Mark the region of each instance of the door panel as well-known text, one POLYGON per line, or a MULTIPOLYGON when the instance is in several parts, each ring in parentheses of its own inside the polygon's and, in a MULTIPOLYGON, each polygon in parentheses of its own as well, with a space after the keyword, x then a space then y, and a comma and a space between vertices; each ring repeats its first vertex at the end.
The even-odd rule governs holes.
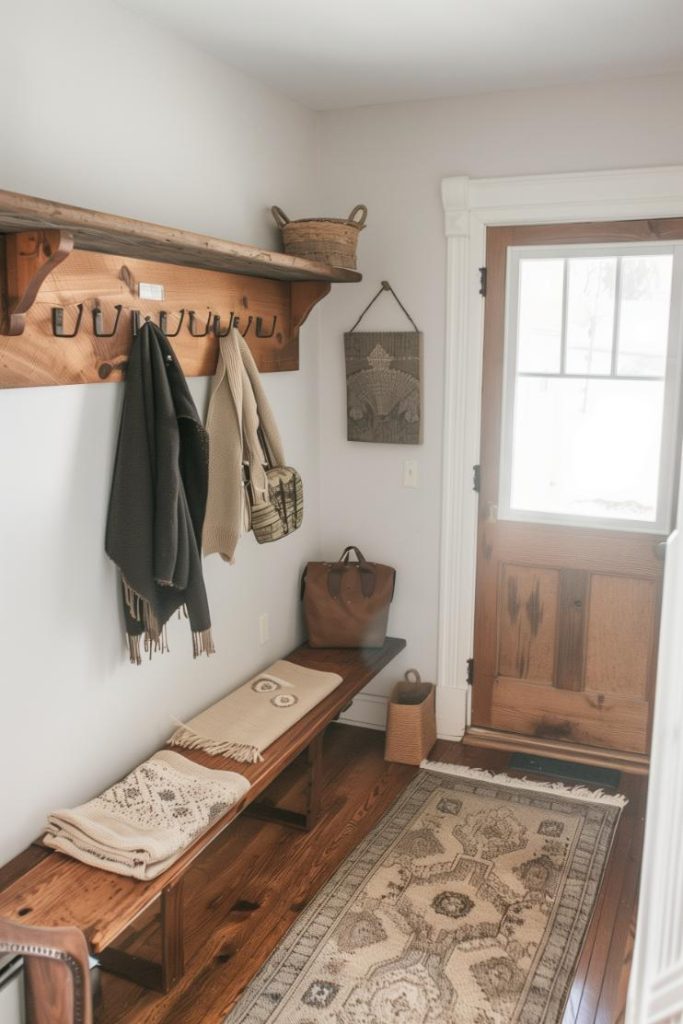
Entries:
MULTIPOLYGON (((541 226, 489 229, 487 240, 487 285, 482 406, 482 423, 472 725, 557 741, 558 748, 571 743, 640 754, 647 753, 663 566, 658 550, 663 535, 642 525, 636 533, 614 526, 574 525, 581 517, 569 517, 566 523, 498 515, 501 502, 501 430, 511 416, 502 409, 505 373, 506 273, 508 248, 517 246, 641 242, 683 238, 683 220, 614 224, 541 226)), ((535 323, 526 318, 527 340, 522 362, 538 357, 540 339, 548 338, 554 352, 541 353, 544 373, 558 362, 569 368, 572 344, 583 360, 592 359, 602 375, 608 362, 609 333, 602 324, 594 345, 598 356, 584 350, 593 337, 580 321, 579 341, 561 331, 551 309, 539 308, 535 323)), ((623 316, 624 303, 634 300, 621 278, 632 270, 630 255, 611 267, 612 284, 601 269, 602 278, 612 289, 614 308, 623 316)), ((621 343, 618 337, 613 349, 610 380, 620 384, 621 343)), ((589 273, 575 275, 590 300, 589 273)), ((549 295, 556 287, 558 274, 547 275, 549 295)), ((565 289, 572 272, 564 271, 565 289)))
POLYGON ((591 578, 585 676, 583 689, 647 700, 647 682, 653 660, 655 633, 654 611, 657 605, 658 587, 653 581, 641 580, 620 576, 595 575, 591 578))
POLYGON ((539 570, 523 566, 502 564, 501 568, 498 646, 498 675, 522 678, 549 685, 554 677, 557 599, 559 573, 555 570, 539 570))

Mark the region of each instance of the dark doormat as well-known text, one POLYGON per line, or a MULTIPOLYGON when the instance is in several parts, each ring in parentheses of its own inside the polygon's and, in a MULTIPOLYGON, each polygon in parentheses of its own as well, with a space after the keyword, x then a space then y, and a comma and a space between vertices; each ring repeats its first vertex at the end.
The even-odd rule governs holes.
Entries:
POLYGON ((535 773, 608 788, 615 788, 619 785, 621 773, 616 770, 522 753, 513 753, 510 759, 509 768, 524 772, 535 773))

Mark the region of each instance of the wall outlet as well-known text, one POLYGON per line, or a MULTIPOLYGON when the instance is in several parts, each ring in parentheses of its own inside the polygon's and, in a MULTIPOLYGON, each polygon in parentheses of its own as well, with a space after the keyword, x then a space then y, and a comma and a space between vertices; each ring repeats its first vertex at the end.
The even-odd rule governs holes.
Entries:
POLYGON ((259 622, 259 643, 262 645, 266 644, 269 640, 269 614, 265 612, 259 616, 258 624, 259 622))
POLYGON ((403 465, 403 487, 410 488, 417 488, 418 484, 418 465, 416 460, 404 460, 403 465))

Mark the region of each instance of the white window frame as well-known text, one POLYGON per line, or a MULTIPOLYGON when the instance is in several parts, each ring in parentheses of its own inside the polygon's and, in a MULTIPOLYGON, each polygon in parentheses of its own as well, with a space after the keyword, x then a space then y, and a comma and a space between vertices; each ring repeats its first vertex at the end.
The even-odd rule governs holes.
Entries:
MULTIPOLYGON (((502 520, 663 535, 667 535, 671 529, 675 476, 677 427, 679 414, 682 343, 683 244, 669 242, 608 243, 512 246, 508 249, 507 260, 505 314, 504 365, 501 427, 499 488, 497 516, 502 520), (645 255, 653 253, 667 254, 673 256, 671 297, 664 396, 656 517, 654 521, 516 509, 510 506, 514 418, 514 405, 517 377, 517 354, 519 303, 519 268, 521 259, 538 258, 568 259, 594 256, 615 257, 630 255, 645 255)), ((566 376, 590 380, 629 379, 627 374, 567 374, 566 376)), ((636 379, 648 380, 663 379, 644 376, 636 379)))

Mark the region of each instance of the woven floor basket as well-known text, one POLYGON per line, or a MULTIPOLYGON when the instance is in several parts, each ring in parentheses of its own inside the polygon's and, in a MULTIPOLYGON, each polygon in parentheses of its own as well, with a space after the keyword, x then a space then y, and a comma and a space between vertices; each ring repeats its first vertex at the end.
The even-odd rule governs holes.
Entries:
POLYGON ((356 269, 356 251, 359 232, 363 229, 367 216, 367 207, 357 204, 346 219, 325 218, 290 220, 278 206, 272 206, 271 211, 276 223, 281 230, 285 252, 288 254, 327 264, 339 268, 356 269))
POLYGON ((427 756, 436 741, 435 700, 435 689, 434 684, 422 681, 417 670, 408 670, 405 674, 405 679, 395 685, 388 706, 385 758, 388 761, 418 766, 427 756))

